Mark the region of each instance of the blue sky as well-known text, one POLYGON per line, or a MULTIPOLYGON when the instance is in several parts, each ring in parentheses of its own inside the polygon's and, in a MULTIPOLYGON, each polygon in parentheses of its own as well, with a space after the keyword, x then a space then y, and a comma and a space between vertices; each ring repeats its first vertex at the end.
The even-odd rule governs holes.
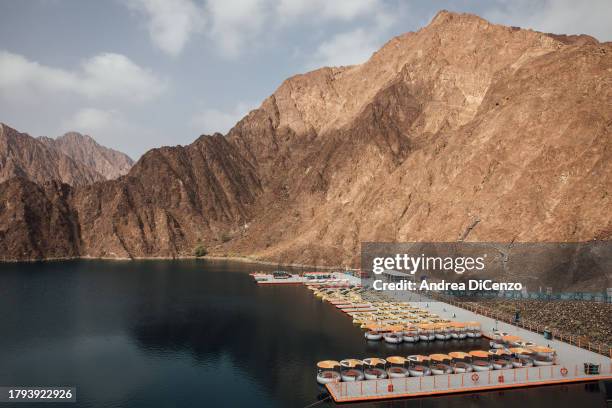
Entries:
POLYGON ((327 65, 345 65, 363 62, 392 36, 421 28, 441 9, 475 13, 494 22, 560 33, 586 33, 604 41, 612 41, 612 2, 605 0, 583 2, 567 1, 482 0, 477 1, 321 0, 36 0, 21 1, 0 0, 0 121, 32 135, 57 136, 71 130, 90 134, 102 144, 124 151, 136 159, 149 148, 165 145, 188 144, 203 133, 225 132, 249 110, 255 108, 289 76, 327 65))

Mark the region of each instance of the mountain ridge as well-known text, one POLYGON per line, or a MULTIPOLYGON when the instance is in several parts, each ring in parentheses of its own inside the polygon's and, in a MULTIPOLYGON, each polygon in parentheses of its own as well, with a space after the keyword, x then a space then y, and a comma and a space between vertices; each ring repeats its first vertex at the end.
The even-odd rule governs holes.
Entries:
POLYGON ((84 135, 77 132, 69 132, 54 139, 42 136, 37 139, 49 147, 55 149, 76 161, 94 170, 100 174, 106 179, 114 179, 126 174, 135 162, 126 154, 110 148, 100 145, 95 139, 88 135, 84 135))
MULTIPOLYGON (((212 254, 249 256, 267 261, 357 266, 360 241, 583 241, 612 238, 610 190, 612 175, 611 131, 612 45, 584 36, 560 36, 492 24, 479 17, 442 11, 423 29, 393 38, 362 65, 320 69, 288 78, 257 108, 240 120, 226 135, 202 136, 189 145, 154 149, 144 154, 126 175, 116 180, 69 188, 69 193, 55 196, 80 227, 78 243, 69 250, 86 257, 175 257, 192 255, 196 246, 206 246, 212 254)), ((0 251, 12 259, 24 259, 17 238, 0 251)), ((19 199, 0 194, 7 203, 19 199)))

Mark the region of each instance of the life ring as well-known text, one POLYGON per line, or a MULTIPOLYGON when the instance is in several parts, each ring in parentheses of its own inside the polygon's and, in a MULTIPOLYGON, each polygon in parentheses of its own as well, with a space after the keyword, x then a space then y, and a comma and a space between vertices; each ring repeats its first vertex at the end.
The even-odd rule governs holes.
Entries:
POLYGON ((567 368, 563 367, 564 368, 561 368, 560 372, 562 376, 567 376, 568 372, 567 368))
POLYGON ((479 379, 479 375, 477 373, 473 373, 471 377, 471 378, 473 382, 477 382, 479 379))
POLYGON ((389 384, 388 385, 388 392, 393 392, 394 388, 393 384, 391 383, 389 384))

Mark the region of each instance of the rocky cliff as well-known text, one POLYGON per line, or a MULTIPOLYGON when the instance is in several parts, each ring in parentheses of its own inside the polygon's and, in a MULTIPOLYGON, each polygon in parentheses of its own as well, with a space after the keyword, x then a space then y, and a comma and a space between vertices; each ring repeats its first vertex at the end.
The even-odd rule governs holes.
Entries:
POLYGON ((43 137, 37 138, 48 147, 56 150, 68 156, 77 162, 86 166, 94 170, 106 179, 114 179, 127 173, 133 164, 133 160, 127 155, 121 152, 103 146, 97 143, 92 137, 75 132, 69 132, 55 139, 47 137, 43 137))
MULTIPOLYGON (((582 241, 612 238, 612 151, 612 45, 586 36, 560 36, 492 24, 476 16, 441 11, 426 28, 394 38, 362 65, 321 69, 287 79, 261 106, 242 119, 227 135, 202 136, 189 146, 155 149, 145 154, 123 178, 68 190, 65 194, 36 193, 46 209, 64 208, 78 236, 72 250, 83 256, 139 257, 191 255, 197 245, 206 245, 213 253, 245 255, 276 261, 325 264, 356 264, 361 241, 489 241, 582 241)), ((24 200, 29 189, 4 186, 1 195, 2 238, 8 235, 7 209, 24 200)), ((29 241, 16 234, 4 258, 51 257, 51 252, 29 250, 29 241)))
POLYGON ((54 180, 73 185, 83 185, 103 180, 103 176, 94 169, 53 148, 26 134, 17 131, 4 124, 0 123, 0 182, 16 177, 27 178, 38 183, 54 180))

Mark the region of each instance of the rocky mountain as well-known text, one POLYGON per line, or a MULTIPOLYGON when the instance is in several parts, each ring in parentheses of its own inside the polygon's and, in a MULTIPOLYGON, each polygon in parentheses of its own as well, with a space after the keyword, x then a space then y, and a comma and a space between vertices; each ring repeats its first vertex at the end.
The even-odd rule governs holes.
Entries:
MULTIPOLYGON (((218 254, 251 256, 274 261, 341 265, 358 264, 360 241, 583 241, 612 238, 611 200, 612 174, 612 45, 586 36, 561 36, 492 24, 476 16, 442 11, 424 29, 393 38, 362 65, 322 69, 289 78, 256 109, 243 118, 227 135, 202 136, 189 146, 155 149, 145 154, 123 178, 81 187, 63 187, 63 195, 41 187, 34 194, 40 201, 36 211, 66 215, 65 241, 73 244, 64 252, 87 256, 133 257, 190 255, 199 244, 218 254)), ((0 191, 0 236, 4 242, 9 226, 29 210, 19 206, 34 187, 21 180, 0 191)), ((22 233, 1 249, 6 259, 55 256, 55 252, 40 244, 36 252, 22 233)))
POLYGON ((83 185, 103 180, 105 178, 92 168, 69 157, 56 149, 47 147, 44 143, 24 133, 19 132, 0 122, 0 182, 5 181, 13 177, 21 177, 28 178, 38 183, 55 180, 74 185, 83 185))
POLYGON ((68 133, 56 139, 45 137, 34 138, 26 133, 22 133, 0 122, 0 182, 16 177, 26 178, 41 184, 51 180, 60 181, 75 186, 81 186, 108 179, 113 179, 127 173, 134 163, 127 155, 100 145, 92 138, 75 132, 68 133))
POLYGON ((38 139, 50 148, 55 149, 64 154, 94 170, 106 179, 114 179, 126 174, 133 165, 133 160, 127 155, 118 151, 102 146, 95 141, 92 137, 75 132, 69 132, 60 137, 54 139, 47 137, 39 137, 38 139))

